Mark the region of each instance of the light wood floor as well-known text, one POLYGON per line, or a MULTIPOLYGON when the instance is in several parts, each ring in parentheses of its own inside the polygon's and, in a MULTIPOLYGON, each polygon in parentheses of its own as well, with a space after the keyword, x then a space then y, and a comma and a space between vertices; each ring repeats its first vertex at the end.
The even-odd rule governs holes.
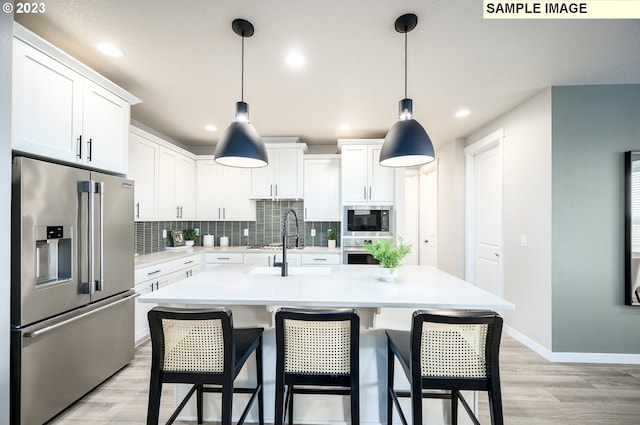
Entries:
MULTIPOLYGON (((504 335, 501 350, 501 368, 503 391, 504 420, 506 425, 640 425, 640 365, 603 365, 550 363, 509 336, 504 335)), ((112 378, 57 417, 49 424, 62 425, 95 424, 132 425, 145 423, 150 362, 150 344, 147 343, 137 350, 135 360, 112 378)), ((161 420, 166 420, 171 414, 172 401, 171 384, 164 387, 161 420)), ((490 424, 486 396, 480 396, 480 420, 482 424, 490 424)), ((362 405, 366 406, 366 400, 361 400, 362 405)), ((176 424, 188 424, 177 420, 176 424)))

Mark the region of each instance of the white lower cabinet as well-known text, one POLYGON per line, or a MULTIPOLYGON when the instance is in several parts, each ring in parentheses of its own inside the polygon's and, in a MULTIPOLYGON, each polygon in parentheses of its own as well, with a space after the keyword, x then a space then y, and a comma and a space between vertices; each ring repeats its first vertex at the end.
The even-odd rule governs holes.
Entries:
POLYGON ((337 265, 341 264, 341 257, 340 253, 302 253, 301 256, 301 266, 314 265, 337 265))
MULTIPOLYGON (((252 253, 244 254, 244 264, 259 266, 273 267, 274 257, 276 262, 282 262, 282 252, 269 252, 267 253, 252 253)), ((287 260, 289 267, 297 267, 301 265, 300 258, 301 254, 295 253, 291 253, 287 252, 287 260)))
POLYGON ((244 256, 242 253, 232 252, 215 252, 213 253, 205 253, 205 259, 204 270, 210 270, 221 264, 243 264, 244 260, 244 256))
MULTIPOLYGON (((136 281, 135 288, 136 293, 143 295, 162 288, 179 280, 192 276, 200 271, 200 262, 201 254, 191 256, 169 261, 159 264, 138 269, 136 269, 135 274, 136 281)), ((136 345, 146 340, 149 336, 149 328, 147 314, 155 305, 150 303, 141 303, 137 300, 135 306, 134 332, 136 345)))

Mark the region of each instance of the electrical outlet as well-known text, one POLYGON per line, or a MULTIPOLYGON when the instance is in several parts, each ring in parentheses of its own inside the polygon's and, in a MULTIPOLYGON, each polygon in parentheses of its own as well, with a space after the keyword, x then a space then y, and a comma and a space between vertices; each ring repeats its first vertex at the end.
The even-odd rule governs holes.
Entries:
POLYGON ((310 232, 311 237, 315 237, 316 235, 316 229, 314 228, 312 228, 310 232))
POLYGON ((249 236, 249 229, 247 228, 245 228, 243 233, 244 235, 245 236, 249 236))
POLYGON ((527 235, 521 235, 520 239, 520 243, 521 247, 527 247, 528 240, 527 239, 527 235))
POLYGON ((200 232, 199 228, 196 228, 194 229, 195 233, 196 236, 200 236, 200 232))
POLYGON ((164 229, 162 231, 162 238, 165 239, 167 238, 167 231, 168 230, 164 229))

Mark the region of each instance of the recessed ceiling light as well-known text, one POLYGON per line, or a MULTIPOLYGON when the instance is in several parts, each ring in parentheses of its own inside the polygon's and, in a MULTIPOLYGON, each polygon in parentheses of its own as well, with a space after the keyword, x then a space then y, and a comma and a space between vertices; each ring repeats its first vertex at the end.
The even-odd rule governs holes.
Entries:
POLYGON ((205 128, 208 131, 214 132, 217 131, 217 127, 213 125, 209 124, 210 125, 205 125, 204 129, 205 128))
POLYGON ((124 51, 118 47, 110 43, 104 42, 96 42, 95 45, 98 50, 107 55, 114 57, 123 57, 124 55, 124 51))
POLYGON ((462 110, 458 110, 455 114, 455 117, 460 118, 468 116, 470 113, 471 112, 467 109, 460 109, 462 110))
POLYGON ((351 127, 348 123, 344 123, 340 125, 339 128, 342 131, 347 131, 351 129, 351 127))
POLYGON ((286 56, 285 60, 286 64, 293 68, 298 68, 302 67, 306 64, 306 60, 304 56, 302 54, 298 53, 292 53, 287 56, 286 56))

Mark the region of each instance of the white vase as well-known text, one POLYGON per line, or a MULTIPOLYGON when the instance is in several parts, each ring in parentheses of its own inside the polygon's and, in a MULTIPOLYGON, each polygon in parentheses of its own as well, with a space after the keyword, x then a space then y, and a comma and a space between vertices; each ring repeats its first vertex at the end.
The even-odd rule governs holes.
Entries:
POLYGON ((394 282, 398 275, 398 270, 397 268, 393 270, 393 273, 390 268, 386 268, 381 266, 379 267, 378 268, 378 276, 380 280, 387 282, 394 282))
POLYGON ((186 240, 185 242, 185 246, 194 246, 194 241, 192 240, 186 240))
POLYGON ((335 249, 336 247, 336 240, 334 239, 332 240, 328 240, 328 248, 331 249, 335 249))

